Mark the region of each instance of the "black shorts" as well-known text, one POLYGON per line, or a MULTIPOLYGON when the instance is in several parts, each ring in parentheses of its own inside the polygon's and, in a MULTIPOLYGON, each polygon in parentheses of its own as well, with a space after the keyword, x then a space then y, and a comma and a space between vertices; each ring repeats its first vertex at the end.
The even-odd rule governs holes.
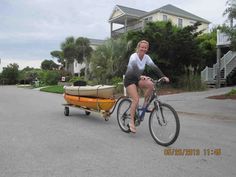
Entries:
POLYGON ((125 77, 124 82, 124 86, 127 88, 129 85, 134 84, 137 86, 138 86, 139 79, 135 77, 131 78, 129 78, 125 77))

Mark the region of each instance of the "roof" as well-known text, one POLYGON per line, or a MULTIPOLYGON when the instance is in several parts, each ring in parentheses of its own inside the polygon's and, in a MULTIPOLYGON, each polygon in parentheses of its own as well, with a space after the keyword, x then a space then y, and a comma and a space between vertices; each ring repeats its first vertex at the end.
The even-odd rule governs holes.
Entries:
POLYGON ((95 39, 89 38, 90 44, 91 45, 95 45, 96 46, 104 44, 106 41, 106 40, 99 39, 95 39))
POLYGON ((197 16, 193 14, 179 8, 170 4, 166 5, 160 8, 154 10, 142 16, 147 16, 157 12, 160 12, 170 14, 181 17, 188 18, 198 21, 206 23, 210 24, 208 23, 211 23, 207 20, 197 16))
POLYGON ((90 44, 93 45, 100 45, 104 44, 106 40, 96 39, 89 38, 90 44))
POLYGON ((143 16, 149 12, 147 12, 145 11, 132 8, 119 5, 116 5, 116 7, 117 7, 126 14, 128 15, 140 17, 141 16, 143 16))

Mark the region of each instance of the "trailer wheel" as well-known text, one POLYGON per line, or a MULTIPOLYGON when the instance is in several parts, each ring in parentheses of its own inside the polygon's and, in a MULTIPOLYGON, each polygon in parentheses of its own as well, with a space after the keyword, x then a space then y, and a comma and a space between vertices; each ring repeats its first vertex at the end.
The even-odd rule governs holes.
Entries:
POLYGON ((69 107, 65 107, 64 110, 64 114, 65 116, 69 116, 69 107))
POLYGON ((91 112, 87 111, 85 111, 86 116, 87 115, 90 115, 91 112))

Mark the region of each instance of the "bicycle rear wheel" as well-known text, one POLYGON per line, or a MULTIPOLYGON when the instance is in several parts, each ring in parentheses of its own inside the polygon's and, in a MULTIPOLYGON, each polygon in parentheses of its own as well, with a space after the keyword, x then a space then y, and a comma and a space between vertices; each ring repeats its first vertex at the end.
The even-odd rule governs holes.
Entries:
POLYGON ((160 103, 159 107, 155 106, 157 107, 151 112, 149 119, 149 128, 151 135, 156 142, 157 143, 160 145, 164 146, 168 146, 174 143, 176 140, 179 134, 180 126, 179 118, 176 111, 169 105, 164 103, 160 103), (160 110, 157 109, 159 108, 160 110))
POLYGON ((118 124, 122 131, 123 131, 127 133, 131 132, 130 131, 128 124, 129 124, 131 117, 130 119, 130 114, 131 100, 127 98, 125 98, 121 100, 118 106, 117 111, 117 118, 118 124))

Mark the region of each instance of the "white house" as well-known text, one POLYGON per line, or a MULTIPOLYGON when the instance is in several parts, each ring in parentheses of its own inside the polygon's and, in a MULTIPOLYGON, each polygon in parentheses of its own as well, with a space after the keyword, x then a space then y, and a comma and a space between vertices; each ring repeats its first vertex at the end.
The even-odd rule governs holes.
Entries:
POLYGON ((208 32, 208 27, 210 23, 208 20, 204 19, 193 14, 189 12, 183 10, 170 4, 164 6, 149 12, 119 5, 115 6, 109 19, 111 35, 111 37, 114 37, 118 35, 126 32, 130 30, 138 30, 143 29, 146 23, 146 22, 153 21, 170 21, 175 25, 179 27, 183 27, 187 26, 192 25, 198 21, 202 23, 201 24, 198 29, 199 30, 203 30, 204 32, 208 32))

